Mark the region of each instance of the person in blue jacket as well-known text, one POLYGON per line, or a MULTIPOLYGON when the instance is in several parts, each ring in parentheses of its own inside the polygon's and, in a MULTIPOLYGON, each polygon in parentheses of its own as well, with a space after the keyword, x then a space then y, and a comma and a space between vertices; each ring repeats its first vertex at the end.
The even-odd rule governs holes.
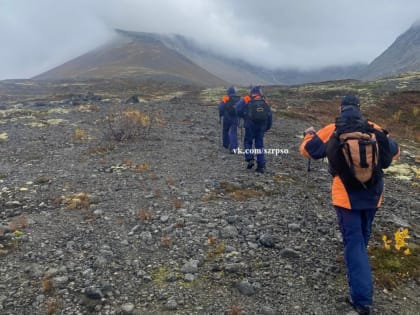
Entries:
POLYGON ((235 110, 235 104, 241 99, 236 93, 235 88, 232 86, 227 89, 227 95, 223 96, 222 100, 219 105, 219 121, 220 123, 223 116, 222 142, 223 147, 227 148, 230 153, 234 153, 234 150, 238 148, 237 132, 238 124, 239 120, 235 110))
POLYGON ((265 132, 271 128, 272 124, 272 112, 270 107, 264 97, 261 88, 258 86, 251 87, 250 94, 241 99, 235 106, 238 116, 244 119, 244 126, 245 130, 244 141, 244 156, 247 163, 247 169, 252 169, 255 164, 254 154, 255 152, 257 165, 255 172, 264 173, 266 163, 264 151, 264 138, 265 132))
POLYGON ((301 154, 309 159, 318 159, 328 157, 332 179, 331 191, 332 201, 337 217, 338 224, 343 237, 344 253, 349 289, 349 295, 346 300, 354 308, 357 313, 366 315, 371 314, 373 299, 373 282, 367 249, 371 233, 373 220, 382 202, 384 185, 382 169, 387 168, 393 160, 400 156, 400 150, 398 144, 389 136, 388 132, 373 122, 365 119, 361 115, 359 98, 354 95, 347 95, 342 98, 340 109, 340 114, 335 123, 331 123, 317 131, 312 127, 306 129, 304 139, 300 147, 301 154), (338 133, 343 126, 352 131, 368 130, 374 134, 379 148, 379 170, 374 181, 370 186, 362 185, 351 185, 347 183, 343 172, 335 161, 337 156, 336 152, 330 150, 334 134, 338 133), (358 129, 360 125, 364 129, 358 129), (370 126, 367 129, 366 123, 370 126))

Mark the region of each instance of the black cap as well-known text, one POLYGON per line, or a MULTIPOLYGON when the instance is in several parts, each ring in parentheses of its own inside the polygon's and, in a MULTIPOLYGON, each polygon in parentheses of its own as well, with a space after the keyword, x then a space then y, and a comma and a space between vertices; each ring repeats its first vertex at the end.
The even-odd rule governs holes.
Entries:
POLYGON ((345 96, 344 96, 341 102, 341 106, 343 107, 348 106, 353 106, 360 107, 360 103, 359 98, 353 95, 347 95, 345 96))

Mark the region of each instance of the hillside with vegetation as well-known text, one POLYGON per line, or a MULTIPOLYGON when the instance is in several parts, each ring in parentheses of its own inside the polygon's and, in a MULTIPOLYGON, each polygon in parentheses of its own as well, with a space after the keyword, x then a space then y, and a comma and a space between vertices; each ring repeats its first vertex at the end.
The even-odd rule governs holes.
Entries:
MULTIPOLYGON (((385 172, 386 189, 384 203, 375 220, 369 251, 375 279, 374 314, 418 314, 420 297, 420 145, 420 73, 366 82, 351 80, 292 86, 265 86, 263 90, 274 111, 274 124, 265 139, 266 148, 283 150, 278 155, 267 155, 267 173, 259 174, 245 169, 244 158, 221 149, 217 106, 227 87, 203 87, 171 81, 112 79, 47 81, 39 80, 0 81, 0 266, 0 313, 5 315, 28 314, 232 314, 355 314, 343 300, 348 295, 341 239, 330 202, 330 177, 326 161, 312 161, 308 172, 308 162, 298 152, 303 130, 312 125, 317 128, 335 119, 342 95, 349 93, 360 95, 362 112, 388 130, 401 146, 402 156, 385 172), (404 245, 397 249, 394 244, 402 239, 404 245)), ((238 87, 239 94, 246 95, 248 88, 238 87)))

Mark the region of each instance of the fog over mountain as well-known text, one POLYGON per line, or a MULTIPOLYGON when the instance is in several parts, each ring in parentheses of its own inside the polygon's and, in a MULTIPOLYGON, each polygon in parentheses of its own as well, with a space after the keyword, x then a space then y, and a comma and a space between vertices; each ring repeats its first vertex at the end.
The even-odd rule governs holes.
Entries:
POLYGON ((387 48, 397 36, 409 28, 412 22, 419 18, 420 4, 417 0, 390 0, 385 3, 381 0, 361 1, 339 1, 325 0, 313 1, 269 0, 257 5, 249 0, 240 1, 226 0, 158 0, 151 2, 143 0, 111 0, 105 1, 65 0, 61 1, 43 0, 30 2, 22 0, 3 0, 0 4, 0 40, 4 44, 0 52, 0 79, 13 78, 25 78, 37 75, 85 53, 108 41, 116 28, 141 32, 164 34, 180 34, 197 42, 204 49, 231 59, 242 60, 257 67, 306 70, 369 63, 387 48))
POLYGON ((140 81, 150 79, 168 81, 175 81, 199 85, 207 85, 211 86, 225 84, 249 85, 258 84, 266 85, 279 84, 298 84, 307 82, 322 81, 337 79, 356 78, 367 65, 360 65, 337 67, 331 67, 310 71, 288 70, 274 70, 249 63, 243 60, 230 58, 204 49, 192 39, 179 35, 166 35, 151 33, 116 30, 115 38, 91 51, 52 69, 34 77, 34 79, 49 80, 60 80, 71 79, 80 80, 104 78, 128 78, 140 81))
POLYGON ((373 61, 364 71, 361 78, 368 79, 374 79, 380 77, 395 75, 400 73, 414 71, 420 71, 420 20, 411 27, 394 41, 392 45, 373 61))
POLYGON ((408 31, 398 37, 396 41, 371 64, 356 64, 345 66, 332 66, 311 70, 285 69, 273 69, 256 65, 237 58, 230 58, 203 48, 194 40, 181 35, 170 35, 120 30, 115 30, 115 37, 106 44, 35 77, 35 79, 42 79, 55 80, 60 79, 129 78, 137 80, 153 79, 157 80, 172 81, 212 86, 223 84, 251 85, 256 84, 268 85, 277 84, 284 84, 288 85, 342 79, 373 79, 392 74, 413 71, 420 71, 419 46, 420 27, 414 24, 408 31))

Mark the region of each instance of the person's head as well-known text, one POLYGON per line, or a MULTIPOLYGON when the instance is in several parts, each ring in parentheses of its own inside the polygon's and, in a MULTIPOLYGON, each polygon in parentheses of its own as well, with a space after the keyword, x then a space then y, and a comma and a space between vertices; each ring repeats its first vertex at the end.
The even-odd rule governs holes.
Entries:
POLYGON ((236 91, 234 87, 232 86, 231 86, 227 89, 226 93, 228 93, 226 94, 230 96, 231 95, 235 95, 236 93, 236 91))
POLYGON ((252 96, 253 95, 258 95, 262 96, 263 94, 260 86, 253 86, 250 91, 250 95, 252 96))
POLYGON ((342 98, 340 108, 340 115, 343 116, 349 116, 360 117, 361 113, 360 112, 360 103, 359 98, 354 95, 347 95, 342 98))
POLYGON ((341 101, 341 111, 347 110, 352 109, 350 110, 355 110, 360 111, 360 103, 359 98, 354 95, 347 95, 343 97, 341 101))

